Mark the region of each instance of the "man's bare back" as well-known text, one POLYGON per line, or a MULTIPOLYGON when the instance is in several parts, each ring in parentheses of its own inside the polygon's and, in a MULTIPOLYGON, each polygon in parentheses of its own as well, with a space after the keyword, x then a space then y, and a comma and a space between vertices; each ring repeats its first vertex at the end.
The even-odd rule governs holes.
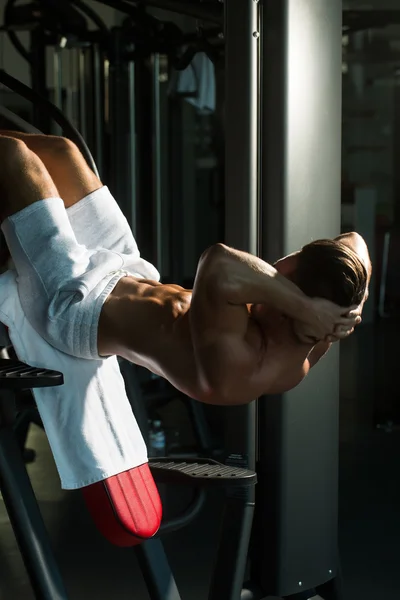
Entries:
POLYGON ((294 334, 292 320, 266 304, 248 304, 224 306, 222 316, 218 304, 218 290, 211 294, 204 279, 210 276, 210 269, 199 270, 197 278, 202 284, 195 286, 194 293, 176 285, 164 285, 154 282, 127 277, 121 280, 106 301, 100 318, 98 343, 100 355, 110 355, 117 354, 164 377, 184 393, 203 402, 217 404, 244 404, 261 395, 282 393, 291 389, 300 383, 314 364, 327 352, 331 344, 327 341, 303 343, 294 334), (141 334, 138 322, 152 323, 152 336, 148 335, 146 324, 141 334), (213 314, 217 315, 215 323, 209 318, 213 314), (231 374, 226 377, 227 367, 231 374), (194 343, 197 337, 197 349, 194 343), (218 317, 223 322, 217 323, 218 317))

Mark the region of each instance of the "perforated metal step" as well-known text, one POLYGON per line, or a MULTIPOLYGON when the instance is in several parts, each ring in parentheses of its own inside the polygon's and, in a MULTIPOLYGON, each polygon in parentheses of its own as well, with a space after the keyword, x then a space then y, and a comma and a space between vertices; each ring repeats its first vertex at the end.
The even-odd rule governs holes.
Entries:
POLYGON ((21 390, 31 388, 49 387, 58 386, 63 384, 63 377, 62 373, 56 371, 40 368, 35 368, 17 360, 0 359, 0 389, 21 390))
POLYGON ((255 472, 246 469, 224 465, 215 461, 207 459, 186 459, 183 461, 174 461, 167 458, 149 460, 150 467, 153 475, 156 481, 162 483, 178 483, 190 485, 196 485, 196 482, 203 487, 209 485, 214 487, 218 485, 222 487, 247 486, 255 485, 257 481, 257 476, 255 472))

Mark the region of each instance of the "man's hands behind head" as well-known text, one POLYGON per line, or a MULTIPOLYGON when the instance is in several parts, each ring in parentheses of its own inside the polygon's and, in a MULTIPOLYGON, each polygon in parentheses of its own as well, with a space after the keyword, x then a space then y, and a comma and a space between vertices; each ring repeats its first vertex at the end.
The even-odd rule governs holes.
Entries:
POLYGON ((346 307, 340 307, 328 300, 319 298, 312 298, 310 301, 310 309, 302 322, 298 321, 294 321, 294 330, 299 340, 306 344, 316 343, 320 341, 335 342, 346 338, 353 332, 355 327, 361 322, 362 305, 358 306, 346 307))

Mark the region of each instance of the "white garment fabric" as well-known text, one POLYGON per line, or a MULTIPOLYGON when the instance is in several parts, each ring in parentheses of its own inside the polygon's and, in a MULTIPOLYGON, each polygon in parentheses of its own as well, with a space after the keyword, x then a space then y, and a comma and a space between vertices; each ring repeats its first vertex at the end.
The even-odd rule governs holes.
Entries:
POLYGON ((102 188, 80 202, 76 209, 67 213, 61 198, 48 198, 32 204, 5 220, 2 227, 18 276, 19 296, 24 313, 33 327, 49 344, 66 353, 79 358, 100 359, 97 346, 98 321, 103 304, 121 277, 128 274, 149 279, 159 279, 159 274, 155 268, 141 257, 129 226, 107 188, 102 188))
POLYGON ((4 222, 3 227, 16 269, 0 276, 0 320, 8 327, 11 341, 20 360, 32 365, 60 371, 64 374, 64 386, 34 389, 34 394, 56 463, 63 489, 74 489, 86 486, 147 462, 147 450, 126 394, 124 383, 116 357, 100 360, 91 337, 97 325, 98 310, 105 298, 104 285, 109 290, 125 272, 109 273, 118 266, 134 276, 159 279, 156 269, 141 258, 129 226, 108 189, 104 187, 90 195, 67 211, 61 208, 59 199, 40 201, 4 222), (68 313, 68 308, 93 299, 95 311, 88 304, 89 318, 74 319, 79 310, 68 313), (69 355, 76 349, 89 351, 90 360, 69 355), (83 344, 76 339, 80 332, 87 337, 83 344), (43 321, 46 316, 53 321, 48 328, 43 321), (60 289, 64 295, 59 302, 50 295, 60 298, 60 289), (46 331, 47 342, 39 330, 46 331))
POLYGON ((215 112, 216 106, 216 92, 215 69, 213 63, 203 51, 195 54, 194 58, 188 67, 182 71, 178 72, 177 78, 176 89, 177 93, 195 93, 194 97, 186 97, 185 100, 197 108, 200 113, 206 114, 215 112))

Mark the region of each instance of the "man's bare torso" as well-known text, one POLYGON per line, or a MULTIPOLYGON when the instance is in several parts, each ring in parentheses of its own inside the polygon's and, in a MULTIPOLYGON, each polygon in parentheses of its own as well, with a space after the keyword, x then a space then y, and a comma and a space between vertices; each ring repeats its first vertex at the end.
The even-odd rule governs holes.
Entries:
MULTIPOLYGON (((107 331, 112 331, 114 352, 116 336, 120 341, 118 355, 145 367, 169 380, 175 387, 190 396, 196 398, 200 375, 193 348, 190 315, 192 292, 176 285, 162 285, 156 282, 134 280, 131 276, 121 279, 106 303, 107 309, 103 311, 99 326, 99 349, 102 354, 107 354, 107 331), (132 292, 134 286, 143 286, 143 299, 146 303, 146 318, 150 318, 148 310, 151 305, 152 332, 157 331, 157 340, 144 336, 138 344, 137 331, 132 330, 129 317, 133 310, 140 311, 140 302, 137 287, 132 292)), ((311 348, 298 342, 293 334, 290 321, 275 311, 260 306, 240 306, 236 317, 245 321, 245 335, 242 343, 246 346, 252 381, 259 380, 263 388, 271 394, 283 392, 297 385, 301 381, 308 371, 306 360, 311 348)))

